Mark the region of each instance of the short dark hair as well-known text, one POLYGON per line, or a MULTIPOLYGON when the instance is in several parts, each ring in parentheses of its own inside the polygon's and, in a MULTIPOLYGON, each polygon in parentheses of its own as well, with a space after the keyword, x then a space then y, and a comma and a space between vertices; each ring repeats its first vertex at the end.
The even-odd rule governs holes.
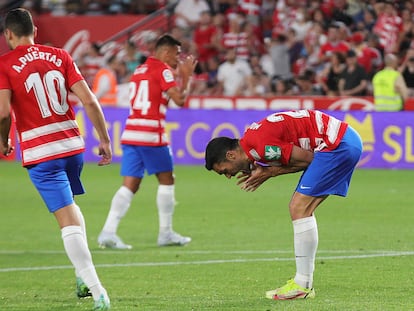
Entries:
POLYGON ((34 34, 34 26, 31 13, 27 10, 22 8, 18 8, 12 10, 8 12, 5 18, 4 25, 4 29, 8 29, 12 32, 18 37, 28 36, 34 34))
POLYGON ((226 155, 227 151, 237 149, 239 144, 239 140, 234 138, 224 137, 218 137, 211 140, 208 144, 205 151, 205 168, 208 170, 212 170, 214 164, 217 164, 226 161, 226 155))
POLYGON ((163 36, 159 37, 156 43, 155 48, 156 50, 160 48, 161 47, 167 46, 168 47, 181 46, 181 42, 177 40, 170 35, 166 34, 167 35, 161 35, 163 36))

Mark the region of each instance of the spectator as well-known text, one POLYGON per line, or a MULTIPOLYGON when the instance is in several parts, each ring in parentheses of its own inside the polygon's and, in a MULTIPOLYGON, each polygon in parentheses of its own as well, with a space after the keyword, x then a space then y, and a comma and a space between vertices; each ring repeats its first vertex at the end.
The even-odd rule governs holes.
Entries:
POLYGON ((308 95, 312 96, 317 95, 322 95, 321 87, 318 84, 314 83, 315 78, 315 74, 312 70, 308 69, 307 70, 296 78, 296 84, 297 86, 296 95, 308 95))
POLYGON ((282 79, 274 79, 272 82, 272 86, 273 92, 275 96, 282 96, 293 95, 293 92, 291 88, 290 82, 287 81, 282 79))
POLYGON ((276 75, 272 78, 288 80, 292 78, 293 76, 291 69, 289 51, 289 47, 287 43, 287 39, 286 35, 281 33, 277 35, 271 42, 269 49, 269 53, 272 59, 273 65, 273 71, 276 75))
POLYGON ((269 51, 270 49, 272 40, 270 38, 266 37, 265 39, 264 37, 264 52, 258 57, 260 57, 259 62, 263 70, 268 76, 272 78, 275 74, 274 75, 273 61, 269 51))
POLYGON ((319 63, 325 63, 330 60, 329 59, 331 55, 332 52, 337 51, 344 53, 346 53, 349 49, 349 48, 348 44, 344 41, 340 39, 339 34, 339 27, 336 23, 331 23, 328 30, 327 41, 326 43, 321 46, 319 53, 319 63))
POLYGON ((362 31, 367 31, 370 33, 372 33, 372 31, 375 25, 376 21, 376 15, 374 11, 370 9, 365 9, 363 12, 363 16, 362 21, 359 22, 358 21, 356 26, 357 30, 362 31))
POLYGON ((399 70, 401 72, 408 89, 408 96, 410 97, 414 97, 414 49, 410 49, 407 53, 405 58, 399 70))
POLYGON ((210 95, 219 95, 218 92, 219 92, 217 76, 218 74, 218 70, 220 63, 218 59, 219 58, 213 57, 209 59, 208 58, 207 65, 207 93, 210 95))
POLYGON ((295 29, 291 28, 289 28, 286 32, 287 40, 287 44, 289 47, 289 56, 290 64, 292 67, 295 63, 300 57, 303 52, 304 48, 304 41, 300 39, 297 37, 295 29))
POLYGON ((125 62, 127 69, 129 75, 131 75, 139 65, 141 65, 145 60, 145 56, 137 49, 136 45, 133 41, 129 40, 128 39, 125 43, 124 50, 124 54, 121 59, 125 62))
POLYGON ((304 39, 304 50, 301 52, 306 55, 305 63, 305 67, 311 67, 318 71, 324 67, 324 63, 320 63, 320 52, 321 46, 327 42, 327 35, 325 34, 323 24, 319 22, 314 22, 311 27, 304 39))
POLYGON ((400 40, 403 34, 402 19, 398 15, 395 5, 395 1, 388 0, 375 6, 376 12, 378 17, 374 27, 373 32, 379 36, 380 43, 384 49, 386 53, 392 53, 397 52, 400 40))
POLYGON ((320 24, 324 30, 325 29, 328 28, 328 19, 320 8, 317 8, 313 11, 311 19, 312 25, 316 24, 320 24))
POLYGON ((252 74, 248 77, 247 84, 247 89, 244 95, 249 96, 269 96, 271 91, 270 83, 270 79, 265 73, 260 66, 261 65, 255 65, 253 66, 252 67, 252 74))
POLYGON ((191 37, 186 36, 185 32, 182 28, 175 26, 177 27, 172 27, 172 28, 169 33, 172 37, 176 38, 177 40, 181 42, 181 51, 182 55, 195 54, 194 52, 196 51, 196 46, 194 42, 189 38, 191 37))
POLYGON ((312 25, 312 23, 308 20, 307 11, 302 7, 303 8, 298 8, 295 19, 289 28, 294 30, 294 31, 296 35, 296 40, 301 41, 303 41, 305 37, 312 25))
POLYGON ((403 56, 408 49, 409 49, 413 41, 414 35, 414 23, 412 13, 411 11, 407 9, 403 9, 401 13, 403 34, 401 35, 401 39, 399 43, 398 51, 398 55, 403 56))
POLYGON ((93 81, 92 88, 93 93, 94 93, 102 106, 117 106, 117 72, 119 65, 119 63, 115 55, 112 55, 107 61, 105 66, 98 71, 93 81))
POLYGON ((219 37, 217 32, 217 28, 213 25, 212 20, 212 16, 210 11, 205 11, 200 14, 200 21, 193 34, 193 40, 196 46, 199 64, 204 72, 207 68, 207 63, 208 59, 218 56, 219 50, 219 37))
POLYGON ((385 59, 384 57, 385 68, 375 74, 372 81, 373 87, 375 109, 378 111, 399 111, 404 109, 404 102, 408 97, 408 90, 403 77, 399 71, 397 70, 399 61, 397 57, 393 54, 386 54, 385 59))
POLYGON ((263 65, 260 54, 256 53, 252 53, 249 59, 249 64, 253 71, 254 68, 258 67, 257 69, 257 73, 260 71, 261 74, 267 75, 271 77, 271 75, 268 75, 263 66, 263 65))
POLYGON ((246 20, 244 24, 243 25, 243 32, 246 33, 246 43, 249 55, 256 54, 258 53, 263 54, 265 51, 264 42, 262 34, 260 30, 261 29, 257 27, 252 23, 247 20, 246 20))
POLYGON ((226 56, 226 61, 219 65, 218 69, 217 78, 219 87, 219 91, 225 96, 238 96, 242 95, 247 85, 246 82, 247 77, 251 75, 252 71, 249 65, 245 60, 237 58, 236 51, 235 49, 228 49, 226 56))
POLYGON ((358 62, 365 70, 368 76, 369 80, 382 64, 382 58, 381 54, 379 50, 373 47, 368 46, 365 40, 363 32, 355 32, 350 38, 350 47, 356 52, 357 56, 358 62))
POLYGON ((228 30, 224 32, 222 40, 222 47, 224 50, 235 49, 238 58, 245 60, 247 60, 249 56, 249 52, 247 42, 247 33, 243 30, 243 25, 245 22, 244 16, 240 14, 229 14, 229 26, 228 30))
POLYGON ((331 14, 331 19, 338 22, 342 23, 344 27, 351 27, 354 22, 354 21, 352 17, 348 12, 349 5, 348 4, 349 1, 345 0, 336 0, 334 1, 333 2, 333 8, 331 14))
POLYGON ((84 52, 80 56, 77 60, 78 65, 85 79, 89 86, 92 86, 93 80, 100 68, 105 65, 105 61, 104 57, 100 52, 100 46, 96 43, 91 43, 84 52))
POLYGON ((344 96, 363 96, 367 95, 367 88, 368 86, 367 75, 363 67, 359 65, 357 60, 357 56, 354 50, 348 50, 346 57, 346 67, 341 76, 338 85, 339 95, 344 96))
POLYGON ((177 5, 174 10, 175 20, 176 26, 180 28, 184 31, 184 35, 187 37, 191 37, 192 32, 196 26, 200 21, 200 13, 206 11, 210 10, 208 3, 204 0, 179 0, 177 5))
POLYGON ((260 19, 260 15, 261 11, 260 11, 262 3, 262 0, 239 0, 239 3, 240 9, 246 16, 247 21, 255 26, 259 26, 260 19))
POLYGON ((320 74, 317 79, 323 90, 325 95, 332 96, 339 96, 339 89, 338 87, 340 78, 345 68, 345 57, 343 53, 339 52, 333 52, 330 62, 320 74))

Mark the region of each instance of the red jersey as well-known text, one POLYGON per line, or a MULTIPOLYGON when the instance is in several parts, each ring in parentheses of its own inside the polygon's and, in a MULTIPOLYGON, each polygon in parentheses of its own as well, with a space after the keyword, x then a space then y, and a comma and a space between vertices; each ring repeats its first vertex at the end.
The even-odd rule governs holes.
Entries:
POLYGON ((303 110, 293 111, 276 113, 271 115, 257 123, 251 124, 247 129, 244 135, 240 140, 241 147, 251 160, 256 161, 279 165, 288 165, 294 145, 310 151, 334 150, 339 144, 348 126, 346 123, 319 111, 303 110))
POLYGON ((121 137, 121 144, 148 146, 164 146, 169 144, 165 133, 165 119, 168 101, 166 91, 172 87, 177 86, 173 73, 168 65, 153 57, 149 57, 146 62, 136 69, 130 80, 129 87, 129 94, 131 110, 121 137))
POLYGON ((379 65, 381 62, 381 55, 379 51, 377 49, 366 46, 365 46, 358 50, 356 51, 357 55, 358 63, 365 69, 366 73, 370 73, 373 69, 374 65, 379 65))
POLYGON ((227 32, 223 34, 222 42, 223 46, 227 49, 231 49, 235 47, 237 56, 238 57, 242 59, 247 60, 249 56, 249 52, 247 44, 248 44, 248 36, 246 32, 235 33, 233 32, 227 32))
POLYGON ((331 56, 329 55, 333 52, 342 52, 344 55, 350 49, 348 44, 344 41, 338 41, 337 43, 327 42, 320 47, 319 55, 320 57, 325 56, 331 56))
POLYGON ((377 18, 376 24, 374 25, 373 32, 379 36, 379 41, 381 45, 384 49, 386 53, 391 53, 395 52, 396 46, 398 42, 398 38, 403 29, 402 19, 398 16, 382 14, 377 18))
POLYGON ((205 47, 205 45, 212 43, 213 39, 217 32, 217 28, 212 25, 205 28, 198 27, 194 30, 193 39, 197 46, 198 58, 200 62, 205 62, 209 59, 217 55, 218 55, 218 50, 213 47, 205 47))
POLYGON ((84 142, 80 134, 73 109, 70 105, 68 99, 68 91, 73 84, 83 79, 82 75, 69 54, 65 50, 36 44, 32 45, 21 46, 0 57, 0 89, 6 89, 12 91, 11 105, 15 118, 20 145, 23 166, 39 163, 80 153, 84 151, 84 142))

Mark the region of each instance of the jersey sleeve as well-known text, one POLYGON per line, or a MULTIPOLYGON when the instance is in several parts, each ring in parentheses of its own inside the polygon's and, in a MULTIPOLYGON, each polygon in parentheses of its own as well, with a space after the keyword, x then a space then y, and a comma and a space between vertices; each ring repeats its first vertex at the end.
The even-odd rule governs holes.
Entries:
POLYGON ((73 86, 72 85, 81 80, 85 80, 81 73, 75 62, 74 62, 72 58, 68 53, 64 51, 64 59, 67 70, 67 81, 69 88, 73 86))
POLYGON ((285 142, 277 138, 277 134, 271 132, 267 130, 253 131, 255 130, 248 130, 240 141, 241 146, 250 159, 255 161, 259 161, 270 164, 277 165, 288 165, 289 163, 293 147, 293 144, 285 142))
POLYGON ((171 69, 166 66, 160 68, 160 83, 161 89, 162 91, 166 91, 172 87, 176 86, 177 84, 176 79, 175 81, 174 75, 171 69))

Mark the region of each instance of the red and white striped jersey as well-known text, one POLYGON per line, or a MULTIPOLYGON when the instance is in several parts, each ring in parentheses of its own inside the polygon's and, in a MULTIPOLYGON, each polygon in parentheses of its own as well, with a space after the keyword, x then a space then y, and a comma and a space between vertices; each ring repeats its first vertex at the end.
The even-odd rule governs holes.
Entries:
POLYGON ((23 166, 25 166, 80 153, 84 151, 84 143, 75 119, 75 114, 68 100, 69 89, 75 83, 83 79, 82 75, 70 56, 65 50, 36 44, 32 45, 21 46, 0 57, 0 89, 12 90, 11 105, 14 115, 19 139, 23 166))
POLYGON ((379 36, 379 41, 381 45, 386 53, 394 53, 398 46, 397 46, 399 34, 403 31, 403 25, 401 17, 397 15, 393 16, 393 15, 380 14, 378 17, 373 29, 373 32, 379 36))
POLYGON ((168 101, 167 90, 177 85, 173 73, 168 65, 153 57, 149 57, 146 62, 136 69, 130 80, 129 86, 130 110, 130 114, 126 122, 125 128, 120 139, 122 144, 147 146, 163 146, 168 145, 168 140, 165 133, 165 119, 168 101))
POLYGON ((249 126, 240 141, 241 146, 250 159, 261 162, 288 165, 292 150, 294 145, 304 149, 313 151, 334 150, 339 144, 348 126, 346 123, 319 111, 305 110, 292 111, 276 113, 271 115, 257 123, 254 123, 249 126))
POLYGON ((238 2, 242 12, 243 12, 247 15, 259 16, 262 3, 262 0, 241 0, 238 2))
POLYGON ((222 43, 224 47, 224 48, 229 49, 235 48, 236 50, 236 55, 241 59, 247 60, 249 56, 249 52, 247 44, 248 44, 248 39, 247 41, 248 36, 246 32, 235 33, 233 32, 227 32, 223 34, 222 43))

